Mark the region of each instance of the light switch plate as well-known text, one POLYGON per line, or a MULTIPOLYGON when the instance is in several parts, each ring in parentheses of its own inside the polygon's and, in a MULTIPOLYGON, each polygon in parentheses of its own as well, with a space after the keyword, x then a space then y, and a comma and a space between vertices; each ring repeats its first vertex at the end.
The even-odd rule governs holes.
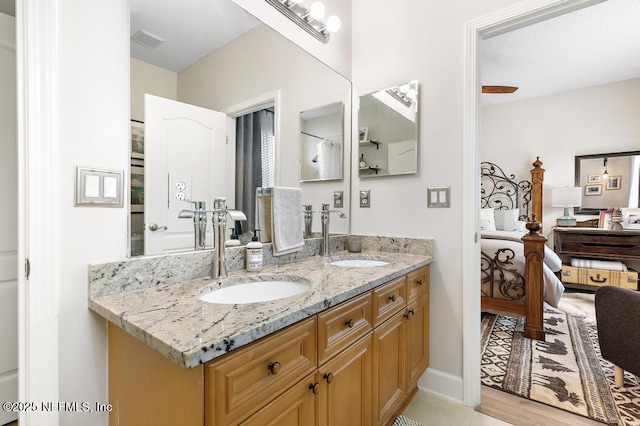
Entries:
POLYGON ((105 169, 76 166, 76 173, 75 206, 108 207, 123 207, 123 194, 124 170, 119 170, 105 169))
POLYGON ((450 186, 441 186, 437 187, 427 187, 427 208, 450 208, 450 186))
POLYGON ((369 208, 370 206, 371 201, 370 196, 370 190, 360 190, 359 193, 359 204, 361 208, 369 208))

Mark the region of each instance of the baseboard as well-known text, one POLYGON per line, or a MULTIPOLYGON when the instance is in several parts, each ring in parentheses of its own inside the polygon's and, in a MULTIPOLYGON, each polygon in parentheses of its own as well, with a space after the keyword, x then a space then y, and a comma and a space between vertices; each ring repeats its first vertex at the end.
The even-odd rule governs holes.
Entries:
POLYGON ((418 381, 418 388, 423 391, 435 393, 441 396, 461 404, 463 403, 463 384, 462 377, 457 376, 434 369, 430 367, 425 372, 418 381))

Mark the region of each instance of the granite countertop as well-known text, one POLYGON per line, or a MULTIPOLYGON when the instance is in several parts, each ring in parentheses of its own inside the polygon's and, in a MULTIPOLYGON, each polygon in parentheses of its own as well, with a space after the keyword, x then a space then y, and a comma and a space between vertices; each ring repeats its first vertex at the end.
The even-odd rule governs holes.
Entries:
POLYGON ((432 262, 432 256, 426 255, 369 251, 358 254, 337 251, 328 259, 321 256, 315 256, 289 263, 265 267, 258 273, 239 271, 228 274, 228 278, 219 282, 208 278, 199 278, 177 283, 160 285, 113 294, 103 295, 93 294, 89 299, 89 308, 134 336, 181 366, 191 368, 204 363, 373 288, 432 262), (252 280, 261 281, 267 278, 301 279, 310 284, 309 290, 297 295, 273 301, 245 304, 213 304, 198 300, 200 296, 214 289, 252 280), (387 265, 372 267, 342 267, 330 265, 329 262, 349 258, 365 258, 387 261, 387 265))

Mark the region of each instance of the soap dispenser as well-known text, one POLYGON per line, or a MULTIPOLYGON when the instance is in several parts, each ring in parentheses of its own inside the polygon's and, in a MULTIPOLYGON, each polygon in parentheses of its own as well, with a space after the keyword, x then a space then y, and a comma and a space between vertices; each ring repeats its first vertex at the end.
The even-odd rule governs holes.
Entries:
POLYGON ((259 241, 258 234, 259 230, 255 229, 251 242, 247 244, 246 249, 246 267, 247 271, 258 271, 262 269, 263 265, 263 244, 259 241))

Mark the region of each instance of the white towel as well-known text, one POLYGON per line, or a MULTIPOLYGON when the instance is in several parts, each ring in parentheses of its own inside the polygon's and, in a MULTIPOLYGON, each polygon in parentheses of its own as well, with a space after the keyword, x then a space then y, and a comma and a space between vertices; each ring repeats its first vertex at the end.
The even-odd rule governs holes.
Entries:
POLYGON ((571 258, 571 266, 575 267, 579 267, 597 269, 601 269, 619 271, 628 272, 626 265, 621 262, 617 261, 608 261, 589 259, 571 258))
POLYGON ((303 232, 302 199, 302 192, 300 188, 274 187, 272 201, 272 222, 273 256, 279 256, 299 251, 304 247, 303 232))

